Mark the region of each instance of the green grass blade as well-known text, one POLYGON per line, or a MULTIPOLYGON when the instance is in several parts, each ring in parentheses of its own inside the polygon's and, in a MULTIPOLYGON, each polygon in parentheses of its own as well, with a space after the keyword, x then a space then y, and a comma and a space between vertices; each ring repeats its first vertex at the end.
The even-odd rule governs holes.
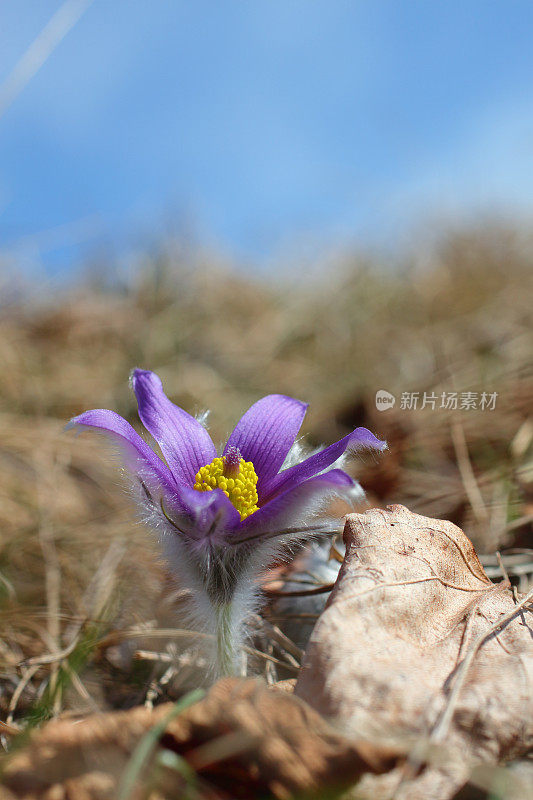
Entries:
POLYGON ((189 707, 203 698, 206 693, 201 689, 196 689, 186 695, 176 703, 167 716, 148 731, 138 743, 127 765, 121 778, 117 796, 117 800, 129 800, 142 771, 156 747, 159 740, 165 731, 170 721, 178 716, 189 707))

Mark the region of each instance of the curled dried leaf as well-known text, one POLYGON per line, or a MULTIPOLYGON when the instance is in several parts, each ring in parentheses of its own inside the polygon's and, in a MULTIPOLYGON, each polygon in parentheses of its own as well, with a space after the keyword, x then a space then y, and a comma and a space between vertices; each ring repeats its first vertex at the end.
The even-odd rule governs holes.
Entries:
POLYGON ((402 785, 394 789, 397 797, 446 799, 468 776, 471 763, 496 763, 524 755, 533 744, 533 631, 531 625, 531 602, 526 597, 518 606, 506 582, 496 585, 489 581, 468 537, 452 523, 415 515, 402 506, 392 506, 386 511, 377 509, 348 516, 345 529, 346 557, 328 604, 313 632, 295 692, 325 716, 333 719, 349 736, 371 735, 403 742, 411 755, 412 768, 372 783, 373 794, 381 787, 389 793, 401 779, 402 785), (446 764, 426 769, 415 778, 416 767, 425 761, 441 757, 446 750, 446 764))

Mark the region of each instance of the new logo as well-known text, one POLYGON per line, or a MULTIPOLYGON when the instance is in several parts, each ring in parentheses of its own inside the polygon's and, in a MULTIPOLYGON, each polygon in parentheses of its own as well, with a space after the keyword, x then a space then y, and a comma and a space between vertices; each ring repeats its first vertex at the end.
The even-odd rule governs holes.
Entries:
POLYGON ((377 410, 384 411, 394 407, 396 400, 394 395, 384 390, 377 390, 375 398, 375 402, 377 410))

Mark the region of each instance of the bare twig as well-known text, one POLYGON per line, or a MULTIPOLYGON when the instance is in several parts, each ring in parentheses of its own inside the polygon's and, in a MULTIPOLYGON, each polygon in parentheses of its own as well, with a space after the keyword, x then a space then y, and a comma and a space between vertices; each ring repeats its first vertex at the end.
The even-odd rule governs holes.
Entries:
POLYGON ((457 462, 465 490, 467 496, 477 521, 481 523, 488 523, 489 516, 476 480, 468 453, 468 449, 463 428, 459 421, 455 420, 452 424, 451 428, 452 440, 456 454, 457 462))
POLYGON ((14 736, 19 734, 21 729, 16 725, 7 723, 0 720, 0 734, 11 735, 9 736, 14 736))
POLYGON ((268 654, 249 646, 244 645, 243 650, 251 655, 270 661, 291 671, 296 674, 299 672, 299 665, 295 665, 287 661, 283 661, 273 656, 268 654))
POLYGON ((496 551, 496 556, 504 579, 508 584, 512 592, 513 597, 515 604, 519 603, 516 587, 512 585, 506 568, 500 553, 499 551, 496 551))
POLYGON ((332 590, 334 583, 330 583, 308 590, 300 590, 282 591, 265 588, 264 591, 267 595, 274 597, 301 597, 310 596, 328 593, 332 590))
POLYGON ((292 655, 299 663, 302 660, 304 653, 286 634, 281 631, 279 627, 273 624, 264 618, 256 615, 255 619, 266 631, 271 638, 286 652, 292 655))
MULTIPOLYGON (((61 574, 50 515, 49 487, 44 485, 42 476, 36 483, 37 491, 37 501, 39 513, 39 538, 45 566, 45 582, 48 618, 47 623, 48 634, 53 647, 57 650, 60 646, 61 627, 60 622, 60 596, 61 574)), ((51 660, 50 685, 51 691, 54 696, 54 714, 59 712, 60 695, 55 693, 59 665, 56 660, 51 660)), ((48 482, 52 477, 52 484, 58 466, 53 462, 43 471, 36 470, 39 476, 48 475, 48 482)))
POLYGON ((24 690, 40 667, 37 665, 28 667, 18 684, 11 698, 8 710, 8 715, 6 720, 7 724, 11 724, 13 721, 14 715, 20 698, 24 690))
POLYGON ((440 741, 444 736, 453 717, 459 696, 466 679, 467 674, 479 650, 490 636, 504 627, 519 613, 521 609, 525 609, 533 600, 533 591, 530 591, 520 602, 516 604, 512 611, 506 614, 493 624, 490 628, 477 638, 457 669, 455 679, 444 711, 434 728, 431 734, 432 741, 440 741))

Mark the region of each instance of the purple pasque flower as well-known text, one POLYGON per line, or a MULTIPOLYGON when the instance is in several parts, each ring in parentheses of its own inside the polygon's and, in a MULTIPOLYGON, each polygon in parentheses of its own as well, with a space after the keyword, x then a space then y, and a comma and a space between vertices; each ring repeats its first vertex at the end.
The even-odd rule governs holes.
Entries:
POLYGON ((351 477, 340 468, 329 469, 346 451, 364 448, 382 450, 387 446, 365 428, 358 428, 337 442, 285 470, 282 467, 294 443, 308 405, 284 395, 269 395, 256 402, 243 416, 230 436, 222 454, 228 474, 233 471, 238 478, 243 462, 251 464, 256 477, 257 500, 254 510, 244 516, 235 505, 236 492, 213 485, 198 491, 197 473, 217 460, 217 451, 205 427, 196 419, 175 405, 165 396, 160 378, 153 372, 135 369, 130 380, 137 399, 140 420, 157 443, 165 460, 161 459, 126 420, 113 411, 100 409, 88 411, 71 420, 69 427, 90 428, 107 433, 120 445, 126 465, 133 476, 137 478, 144 493, 148 492, 152 501, 162 506, 166 518, 175 524, 176 531, 201 546, 233 545, 257 538, 257 534, 272 532, 303 523, 309 516, 309 503, 316 511, 316 500, 330 494, 350 494, 355 485, 351 477))
POLYGON ((140 420, 159 446, 163 459, 147 444, 126 420, 113 411, 98 409, 85 412, 71 420, 70 426, 93 429, 108 434, 119 446, 146 520, 161 532, 163 544, 181 583, 191 588, 197 600, 191 613, 197 625, 209 628, 218 636, 222 612, 225 631, 219 647, 231 652, 228 659, 217 656, 220 671, 231 671, 239 629, 244 618, 255 605, 256 576, 288 539, 316 533, 317 528, 310 524, 316 512, 331 494, 350 496, 356 485, 348 474, 334 465, 349 450, 368 448, 381 451, 387 446, 365 428, 358 428, 337 442, 301 461, 285 468, 307 408, 306 404, 285 395, 273 394, 260 399, 245 413, 231 434, 220 457, 204 425, 172 403, 165 395, 160 378, 153 372, 135 369, 130 379, 137 399, 140 420), (205 619, 214 614, 212 625, 205 624, 205 619))

